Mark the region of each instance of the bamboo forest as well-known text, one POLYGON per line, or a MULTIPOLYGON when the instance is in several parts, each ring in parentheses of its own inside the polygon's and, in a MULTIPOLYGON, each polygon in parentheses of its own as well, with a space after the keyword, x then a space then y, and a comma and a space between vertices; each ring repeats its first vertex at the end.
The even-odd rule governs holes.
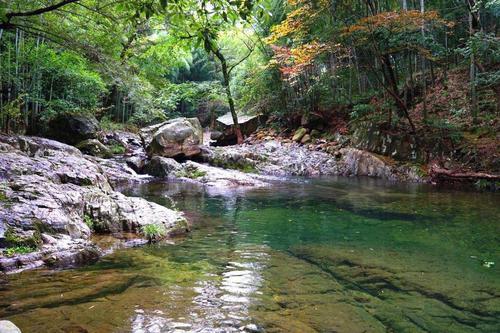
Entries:
POLYGON ((232 333, 379 333, 500 333, 500 0, 0 0, 0 333, 232 333))

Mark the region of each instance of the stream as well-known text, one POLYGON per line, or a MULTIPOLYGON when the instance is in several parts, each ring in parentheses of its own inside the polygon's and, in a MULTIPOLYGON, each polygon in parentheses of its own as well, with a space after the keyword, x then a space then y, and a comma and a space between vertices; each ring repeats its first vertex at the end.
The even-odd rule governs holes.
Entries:
POLYGON ((92 265, 60 271, 38 270, 0 277, 0 318, 11 320, 24 332, 293 332, 500 332, 500 194, 444 189, 424 185, 392 184, 373 179, 340 177, 311 179, 295 178, 277 182, 271 187, 249 191, 205 190, 191 184, 154 182, 123 190, 127 195, 138 196, 184 211, 194 227, 188 236, 164 243, 132 248, 118 249, 92 265))

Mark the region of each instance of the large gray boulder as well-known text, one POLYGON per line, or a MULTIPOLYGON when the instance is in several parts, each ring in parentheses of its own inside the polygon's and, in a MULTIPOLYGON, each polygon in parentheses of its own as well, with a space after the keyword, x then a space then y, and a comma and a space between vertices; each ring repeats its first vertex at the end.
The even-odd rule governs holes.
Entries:
POLYGON ((100 129, 100 125, 96 118, 92 115, 72 114, 62 114, 57 116, 49 122, 46 136, 52 139, 72 145, 75 145, 84 140, 96 138, 100 129))
POLYGON ((166 157, 192 157, 200 154, 200 147, 203 143, 203 131, 200 123, 197 118, 177 118, 168 121, 160 125, 143 129, 141 133, 144 141, 147 145, 147 152, 150 157, 156 155, 166 157))

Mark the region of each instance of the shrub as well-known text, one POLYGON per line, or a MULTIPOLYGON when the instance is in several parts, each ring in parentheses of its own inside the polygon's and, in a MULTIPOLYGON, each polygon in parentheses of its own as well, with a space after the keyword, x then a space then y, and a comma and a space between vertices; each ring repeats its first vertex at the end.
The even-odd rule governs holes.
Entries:
POLYGON ((147 238, 150 243, 156 241, 162 237, 166 236, 167 233, 165 228, 163 225, 153 224, 149 224, 144 226, 143 226, 141 231, 143 235, 147 238))
POLYGON ((114 145, 110 145, 109 148, 112 153, 112 154, 119 155, 124 154, 126 152, 126 148, 123 146, 119 144, 112 144, 114 145))
POLYGON ((372 106, 374 105, 366 104, 358 104, 353 107, 353 111, 351 113, 351 117, 354 121, 355 120, 362 118, 367 115, 374 112, 375 110, 376 109, 372 106))
POLYGON ((83 220, 86 225, 91 229, 89 230, 94 230, 95 225, 94 221, 90 216, 86 215, 84 215, 83 220))

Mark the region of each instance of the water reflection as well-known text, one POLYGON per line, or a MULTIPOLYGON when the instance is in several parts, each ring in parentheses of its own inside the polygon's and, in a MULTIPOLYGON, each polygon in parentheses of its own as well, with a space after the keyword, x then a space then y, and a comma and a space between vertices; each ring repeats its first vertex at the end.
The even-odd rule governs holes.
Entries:
POLYGON ((295 179, 251 192, 213 195, 189 184, 156 183, 139 186, 129 190, 129 194, 145 197, 170 207, 174 198, 178 209, 185 210, 194 223, 194 230, 187 238, 172 245, 167 244, 120 250, 89 267, 59 272, 29 272, 9 277, 0 287, 0 315, 18 324, 24 333, 70 331, 91 332, 226 332, 256 331, 277 332, 500 332, 500 282, 499 277, 500 245, 500 202, 498 194, 466 192, 409 185, 389 185, 371 179, 295 179), (495 262, 491 267, 482 266, 481 261, 495 262))
POLYGON ((131 319, 133 332, 174 332, 178 333, 185 332, 238 332, 245 329, 246 325, 252 324, 249 310, 256 302, 263 279, 262 272, 265 268, 269 257, 266 246, 255 246, 251 244, 246 244, 240 246, 229 255, 227 264, 217 273, 210 273, 201 276, 191 286, 179 288, 171 287, 168 292, 169 301, 173 303, 191 303, 180 311, 176 308, 160 310, 156 309, 148 311, 140 308, 135 310, 131 319))

